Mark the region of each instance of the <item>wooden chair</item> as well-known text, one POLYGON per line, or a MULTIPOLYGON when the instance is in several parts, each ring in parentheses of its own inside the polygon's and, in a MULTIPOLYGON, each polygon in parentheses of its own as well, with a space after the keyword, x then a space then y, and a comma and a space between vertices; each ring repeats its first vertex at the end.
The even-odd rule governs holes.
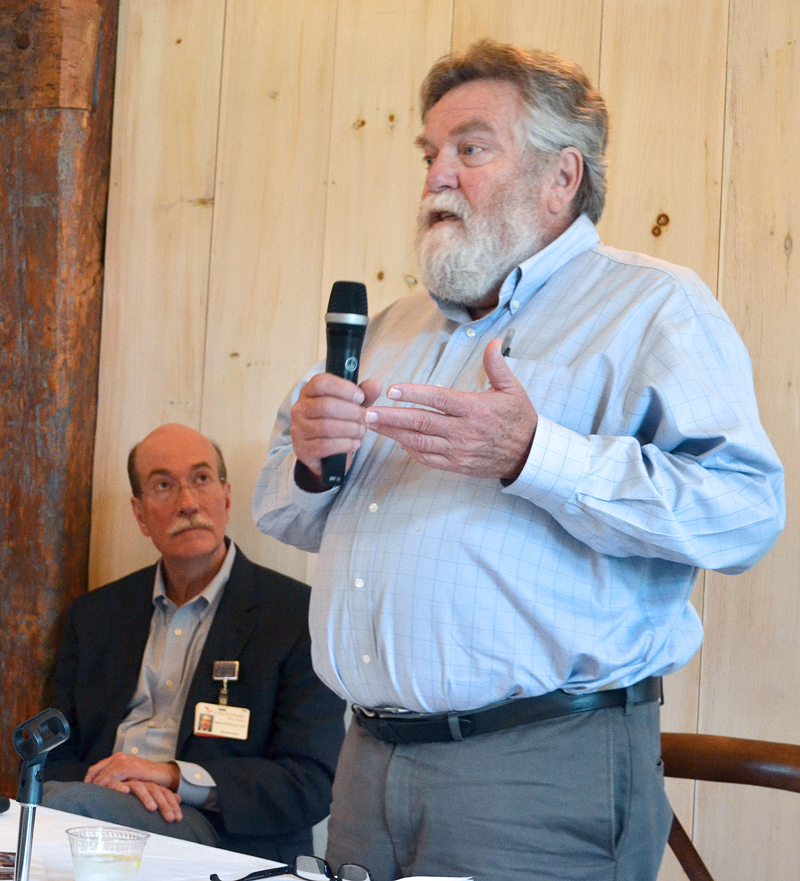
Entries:
MULTIPOLYGON (((709 781, 746 784, 800 792, 800 745, 700 734, 662 733, 662 754, 666 776, 709 781)), ((690 881, 714 881, 677 817, 673 813, 673 822, 669 838, 669 844, 690 881)))

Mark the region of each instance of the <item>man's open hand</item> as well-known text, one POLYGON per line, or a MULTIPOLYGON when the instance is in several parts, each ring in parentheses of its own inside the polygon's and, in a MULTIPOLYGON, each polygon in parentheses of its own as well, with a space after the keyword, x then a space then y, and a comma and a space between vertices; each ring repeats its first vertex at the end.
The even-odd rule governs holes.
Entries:
POLYGON ((387 390, 388 398, 422 407, 367 407, 363 418, 369 429, 397 441, 406 452, 421 463, 433 468, 479 477, 515 480, 521 471, 530 451, 538 419, 537 414, 523 387, 510 370, 500 352, 500 340, 489 342, 482 360, 492 388, 480 393, 463 392, 434 386, 405 383, 393 384, 387 390))

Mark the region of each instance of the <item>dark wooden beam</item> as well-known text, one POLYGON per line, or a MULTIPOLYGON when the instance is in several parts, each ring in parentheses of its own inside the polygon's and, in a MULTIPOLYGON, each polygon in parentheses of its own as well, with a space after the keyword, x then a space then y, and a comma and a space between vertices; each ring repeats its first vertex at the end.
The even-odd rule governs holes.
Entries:
POLYGON ((15 796, 18 781, 17 758, 10 739, 13 727, 41 710, 60 615, 73 598, 86 590, 101 310, 104 241, 110 155, 111 116, 118 13, 117 0, 67 0, 32 3, 21 0, 0 0, 0 325, 0 617, 0 689, 0 791, 15 796))

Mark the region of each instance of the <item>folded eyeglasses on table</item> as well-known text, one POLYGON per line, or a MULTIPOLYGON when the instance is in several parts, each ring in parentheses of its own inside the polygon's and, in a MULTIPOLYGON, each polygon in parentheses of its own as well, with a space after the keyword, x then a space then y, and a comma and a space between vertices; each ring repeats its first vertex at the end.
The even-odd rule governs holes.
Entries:
MULTIPOLYGON (((314 856, 297 856, 292 867, 288 865, 253 872, 236 881, 256 881, 280 875, 291 874, 304 881, 372 881, 368 870, 358 864, 345 864, 341 866, 338 872, 334 875, 329 865, 324 859, 314 856)), ((218 874, 212 874, 209 881, 220 881, 218 874)))

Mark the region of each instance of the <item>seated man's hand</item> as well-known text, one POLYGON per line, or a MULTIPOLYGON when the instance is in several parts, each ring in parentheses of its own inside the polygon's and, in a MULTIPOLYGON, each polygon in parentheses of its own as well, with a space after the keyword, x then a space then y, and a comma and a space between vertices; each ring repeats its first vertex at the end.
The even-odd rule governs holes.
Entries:
POLYGON ((178 822, 184 818, 180 807, 181 797, 174 792, 159 784, 149 781, 131 780, 126 782, 117 781, 106 785, 109 787, 123 793, 129 793, 137 797, 145 808, 150 812, 158 810, 165 822, 178 822))
POLYGON ((175 764, 170 762, 156 762, 124 753, 118 752, 94 764, 87 771, 84 782, 107 786, 114 782, 136 780, 153 782, 176 792, 180 781, 180 772, 175 764))
POLYGON ((176 795, 180 780, 180 772, 176 764, 169 762, 156 762, 119 752, 96 763, 89 768, 84 779, 85 783, 92 783, 135 795, 149 811, 159 810, 165 820, 169 822, 181 820, 183 816, 179 806, 181 797, 176 795))

